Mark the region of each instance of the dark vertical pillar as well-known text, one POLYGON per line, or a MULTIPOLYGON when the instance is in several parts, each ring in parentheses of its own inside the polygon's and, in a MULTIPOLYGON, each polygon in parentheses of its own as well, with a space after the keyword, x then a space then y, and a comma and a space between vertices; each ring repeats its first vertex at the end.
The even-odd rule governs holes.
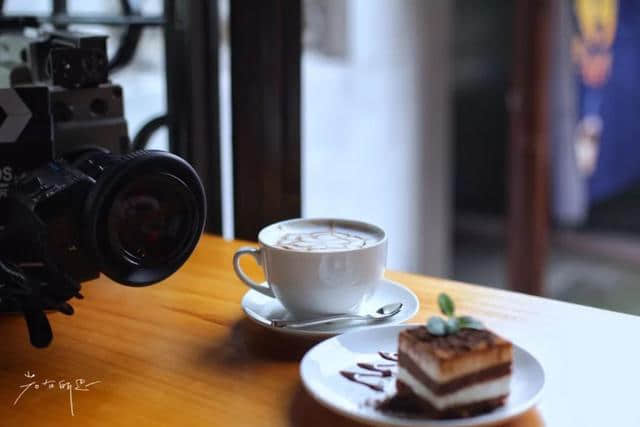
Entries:
POLYGON ((300 108, 301 0, 275 0, 267 1, 233 0, 230 7, 231 38, 232 126, 234 181, 234 220, 236 237, 255 240, 259 229, 265 225, 283 219, 301 216, 300 186, 300 108))
POLYGON ((204 185, 207 197, 207 231, 218 234, 222 233, 219 119, 218 23, 217 2, 212 0, 165 0, 165 34, 168 122, 169 128, 170 150, 190 162, 198 173, 204 185))
POLYGON ((508 195, 509 199, 508 238, 508 276, 511 289, 532 294, 543 294, 544 272, 548 248, 549 222, 549 119, 548 115, 550 62, 549 48, 551 13, 551 0, 518 0, 515 7, 513 80, 509 97, 510 127, 508 195))
MULTIPOLYGON (((63 16, 67 14, 67 0, 53 0, 52 14, 55 16, 63 16)), ((60 25, 60 24, 55 26, 56 29, 66 29, 68 25, 60 25)))

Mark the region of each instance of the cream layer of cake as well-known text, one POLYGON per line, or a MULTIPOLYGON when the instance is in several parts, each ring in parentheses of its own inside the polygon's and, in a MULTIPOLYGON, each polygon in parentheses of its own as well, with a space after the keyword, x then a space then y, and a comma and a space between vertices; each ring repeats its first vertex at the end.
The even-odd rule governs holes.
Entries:
POLYGON ((398 368, 397 380, 402 382, 409 387, 419 397, 427 401, 436 409, 441 410, 451 407, 468 405, 477 402, 502 397, 509 394, 511 375, 507 375, 488 381, 476 383, 462 388, 456 391, 441 395, 437 395, 419 380, 413 377, 410 372, 402 368, 398 368))

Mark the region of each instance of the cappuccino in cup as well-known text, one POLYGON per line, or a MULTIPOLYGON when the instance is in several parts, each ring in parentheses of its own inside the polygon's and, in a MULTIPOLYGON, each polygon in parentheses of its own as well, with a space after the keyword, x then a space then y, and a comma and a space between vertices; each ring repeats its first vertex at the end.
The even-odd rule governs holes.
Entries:
POLYGON ((379 242, 384 237, 384 233, 375 233, 370 229, 353 225, 349 226, 342 222, 334 220, 308 220, 304 222, 298 222, 278 224, 276 226, 265 229, 262 237, 266 243, 278 248, 294 251, 313 252, 349 250, 361 249, 379 242))
POLYGON ((363 303, 371 296, 382 281, 386 262, 387 240, 385 232, 377 226, 358 221, 335 219, 294 219, 270 225, 261 230, 258 236, 260 248, 241 248, 234 256, 233 264, 237 275, 246 285, 267 296, 278 299, 290 313, 299 318, 330 314, 357 312, 363 303), (252 255, 258 264, 263 267, 267 281, 266 286, 255 283, 240 269, 239 259, 244 254, 252 255))

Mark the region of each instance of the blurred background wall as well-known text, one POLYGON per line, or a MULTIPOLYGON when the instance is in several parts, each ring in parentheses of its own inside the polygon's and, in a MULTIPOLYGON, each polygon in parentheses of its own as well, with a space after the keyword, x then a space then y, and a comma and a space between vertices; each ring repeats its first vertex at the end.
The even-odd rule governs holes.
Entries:
MULTIPOLYGON (((391 2, 384 0, 358 0, 347 2, 325 2, 325 15, 329 20, 344 13, 344 36, 336 53, 310 48, 306 50, 303 59, 303 212, 305 216, 360 218, 381 225, 389 234, 389 251, 388 264, 390 268, 442 276, 450 275, 451 251, 451 137, 450 126, 451 104, 451 24, 454 4, 445 0, 426 2, 418 0, 391 2)), ((307 7, 317 6, 319 2, 307 2, 307 7)))

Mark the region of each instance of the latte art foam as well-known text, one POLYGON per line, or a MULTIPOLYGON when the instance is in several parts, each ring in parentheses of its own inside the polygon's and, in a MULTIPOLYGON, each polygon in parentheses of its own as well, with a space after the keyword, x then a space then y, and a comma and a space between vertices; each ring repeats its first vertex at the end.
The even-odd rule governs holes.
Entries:
POLYGON ((299 251, 312 251, 341 250, 356 249, 366 247, 370 239, 365 238, 358 235, 342 231, 331 230, 326 231, 302 232, 293 232, 287 233, 280 237, 275 246, 284 249, 299 251))
POLYGON ((263 229, 259 234, 259 241, 265 245, 294 252, 312 252, 351 251, 375 246, 385 239, 384 231, 374 226, 361 222, 345 220, 323 219, 296 219, 274 224, 263 229))

